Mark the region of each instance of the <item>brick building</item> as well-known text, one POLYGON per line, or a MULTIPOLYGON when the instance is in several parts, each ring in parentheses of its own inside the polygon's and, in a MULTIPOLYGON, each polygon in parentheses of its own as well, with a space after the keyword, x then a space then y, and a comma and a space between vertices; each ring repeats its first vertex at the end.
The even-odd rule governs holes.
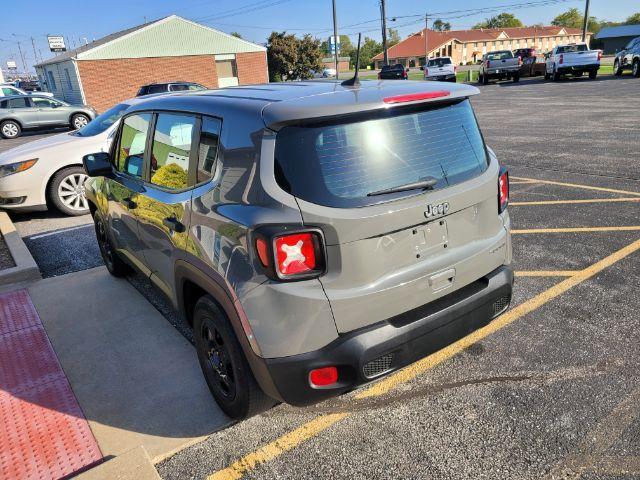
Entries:
POLYGON ((73 104, 89 104, 101 112, 121 101, 135 96, 141 85, 158 82, 181 81, 195 82, 210 88, 269 82, 265 47, 263 47, 174 15, 112 34, 76 49, 65 52, 35 66, 41 82, 55 97, 73 104))
MULTIPOLYGON (((561 44, 581 42, 581 29, 555 26, 542 26, 540 27, 524 27, 497 29, 484 29, 462 30, 441 32, 429 30, 425 35, 425 29, 408 37, 399 43, 388 49, 389 64, 400 63, 408 67, 416 67, 424 64, 426 51, 430 58, 440 56, 450 56, 455 64, 477 63, 484 53, 499 50, 513 50, 520 48, 532 47, 542 52, 548 52, 557 45, 561 44)), ((384 59, 381 52, 373 58, 376 68, 380 68, 384 59)), ((591 33, 587 34, 587 43, 591 37, 591 33)))

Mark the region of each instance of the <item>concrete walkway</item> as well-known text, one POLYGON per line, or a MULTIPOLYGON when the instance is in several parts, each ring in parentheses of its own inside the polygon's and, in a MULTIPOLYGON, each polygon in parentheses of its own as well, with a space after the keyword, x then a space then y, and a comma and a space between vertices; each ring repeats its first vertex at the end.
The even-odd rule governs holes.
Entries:
POLYGON ((93 269, 40 281, 27 288, 67 377, 105 458, 121 455, 142 445, 154 463, 228 424, 229 420, 218 408, 205 383, 192 345, 170 325, 158 311, 126 281, 111 277, 103 266, 93 269))

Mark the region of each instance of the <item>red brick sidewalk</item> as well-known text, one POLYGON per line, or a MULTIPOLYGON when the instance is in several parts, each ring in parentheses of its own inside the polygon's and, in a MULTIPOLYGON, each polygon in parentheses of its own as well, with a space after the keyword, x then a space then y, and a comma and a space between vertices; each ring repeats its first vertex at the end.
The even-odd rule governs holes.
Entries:
POLYGON ((100 450, 54 351, 27 291, 23 290, 0 295, 0 479, 62 479, 102 461, 100 450))

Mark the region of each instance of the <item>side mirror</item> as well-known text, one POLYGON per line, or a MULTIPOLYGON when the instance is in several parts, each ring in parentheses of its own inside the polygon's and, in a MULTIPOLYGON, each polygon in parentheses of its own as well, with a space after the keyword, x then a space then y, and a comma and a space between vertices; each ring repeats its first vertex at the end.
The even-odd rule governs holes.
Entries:
POLYGON ((424 66, 421 65, 419 68, 420 70, 424 70, 424 66))
POLYGON ((94 177, 109 176, 112 172, 112 167, 110 155, 105 152, 101 152, 92 154, 83 156, 83 164, 85 171, 89 177, 94 177))

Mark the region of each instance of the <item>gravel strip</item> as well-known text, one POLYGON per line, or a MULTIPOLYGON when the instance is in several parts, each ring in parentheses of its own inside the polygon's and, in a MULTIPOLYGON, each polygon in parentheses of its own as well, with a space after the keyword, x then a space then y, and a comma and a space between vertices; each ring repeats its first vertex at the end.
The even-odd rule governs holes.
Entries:
POLYGON ((3 238, 0 233, 0 270, 15 267, 15 263, 3 238))

